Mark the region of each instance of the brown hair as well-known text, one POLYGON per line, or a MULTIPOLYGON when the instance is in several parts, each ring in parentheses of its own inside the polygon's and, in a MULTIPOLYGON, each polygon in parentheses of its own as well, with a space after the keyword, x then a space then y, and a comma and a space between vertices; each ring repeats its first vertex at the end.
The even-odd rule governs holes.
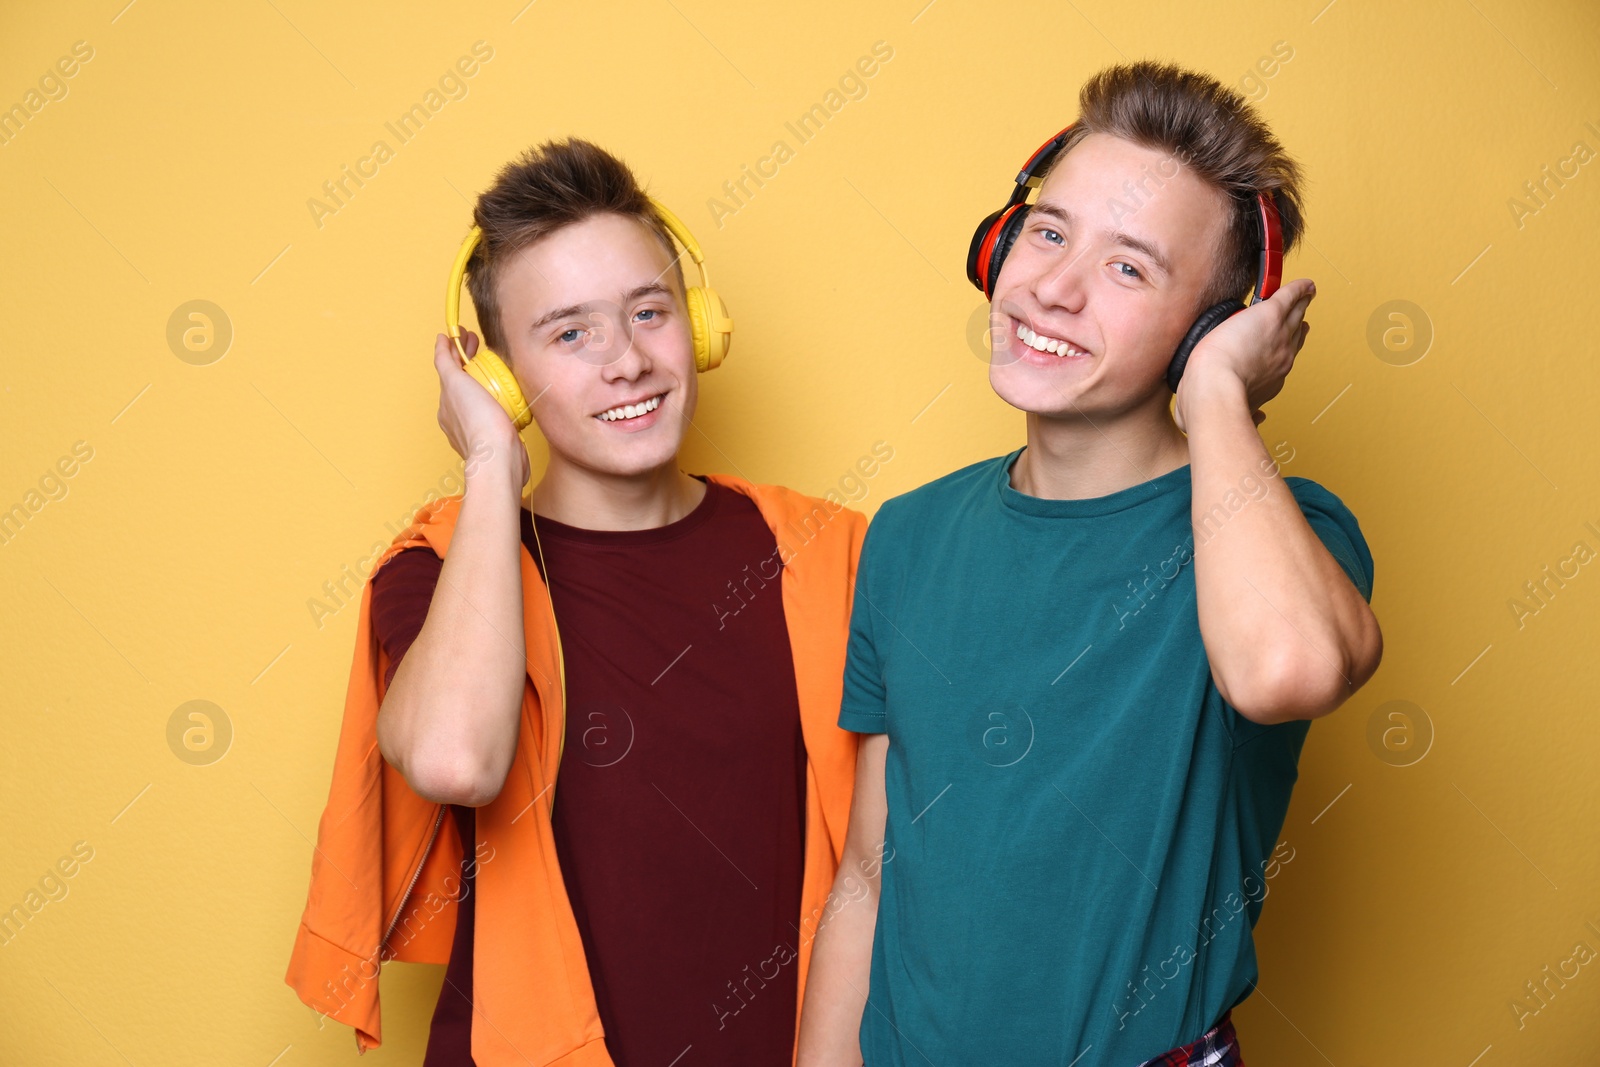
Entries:
POLYGON ((679 292, 684 292, 682 265, 671 236, 630 169, 620 159, 585 139, 551 140, 530 149, 501 169, 492 185, 478 197, 473 218, 484 234, 468 261, 468 286, 486 346, 503 357, 510 357, 496 293, 496 282, 505 264, 529 246, 560 229, 606 212, 633 218, 651 228, 673 257, 679 292))
POLYGON ((1207 75, 1166 63, 1141 61, 1107 68, 1093 75, 1079 90, 1079 121, 1051 168, 1082 138, 1094 132, 1109 134, 1173 156, 1178 163, 1191 167, 1198 178, 1229 195, 1233 204, 1231 224, 1223 237, 1212 279, 1203 293, 1197 311, 1226 299, 1242 297, 1254 287, 1258 266, 1258 239, 1254 219, 1256 194, 1263 191, 1272 196, 1279 212, 1285 255, 1296 246, 1305 226, 1300 170, 1243 95, 1207 75))

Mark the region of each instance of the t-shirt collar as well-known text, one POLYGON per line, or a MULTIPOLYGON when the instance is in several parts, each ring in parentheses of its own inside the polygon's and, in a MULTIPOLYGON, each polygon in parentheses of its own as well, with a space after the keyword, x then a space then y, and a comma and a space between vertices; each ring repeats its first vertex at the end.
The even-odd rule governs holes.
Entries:
POLYGON ((1080 518, 1102 516, 1132 508, 1170 493, 1191 490, 1191 464, 1185 464, 1154 478, 1107 495, 1078 499, 1056 499, 1036 497, 1022 493, 1009 483, 1012 469, 1026 445, 1007 455, 997 466, 996 486, 1001 503, 1008 510, 1034 516, 1053 518, 1080 518))

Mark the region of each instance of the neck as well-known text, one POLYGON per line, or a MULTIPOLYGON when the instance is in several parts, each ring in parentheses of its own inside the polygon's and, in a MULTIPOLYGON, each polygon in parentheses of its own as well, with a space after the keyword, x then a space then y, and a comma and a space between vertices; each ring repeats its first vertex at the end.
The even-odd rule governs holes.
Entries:
POLYGON ((614 475, 579 466, 552 451, 546 471, 532 491, 526 503, 534 514, 586 530, 638 530, 662 527, 687 516, 702 500, 708 486, 678 469, 676 458, 660 467, 634 475, 614 475))
POLYGON ((1172 394, 1163 389, 1138 408, 1120 413, 1112 419, 1093 421, 1084 418, 1027 414, 1027 447, 1011 469, 1011 484, 1017 491, 1033 497, 1068 500, 1093 498, 1108 495, 1166 474, 1189 462, 1188 440, 1172 421, 1169 406, 1172 394))

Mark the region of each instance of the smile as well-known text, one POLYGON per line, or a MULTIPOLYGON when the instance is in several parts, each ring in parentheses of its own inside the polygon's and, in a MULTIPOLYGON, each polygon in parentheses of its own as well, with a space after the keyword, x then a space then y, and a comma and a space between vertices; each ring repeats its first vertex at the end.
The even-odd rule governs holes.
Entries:
POLYGON ((1037 333, 1023 323, 1018 323, 1016 336, 1022 343, 1039 351, 1057 355, 1063 357, 1082 357, 1090 355, 1087 351, 1081 350, 1067 341, 1048 337, 1037 333))
POLYGON ((619 406, 601 413, 595 417, 603 421, 612 422, 636 419, 656 410, 659 406, 665 394, 659 394, 638 403, 619 406))

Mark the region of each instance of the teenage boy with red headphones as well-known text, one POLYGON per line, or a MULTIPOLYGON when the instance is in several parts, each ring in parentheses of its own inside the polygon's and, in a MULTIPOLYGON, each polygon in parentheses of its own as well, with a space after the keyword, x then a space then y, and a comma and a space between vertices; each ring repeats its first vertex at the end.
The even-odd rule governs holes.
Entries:
POLYGON ((1245 100, 1210 77, 1162 64, 1140 63, 1103 70, 1082 88, 1079 120, 1028 160, 1013 200, 979 227, 968 262, 969 278, 991 299, 993 389, 1028 416, 1026 447, 963 469, 884 504, 869 528, 858 573, 840 725, 862 734, 848 842, 835 895, 856 894, 820 931, 801 1024, 800 1065, 970 1063, 1106 1065, 1243 1063, 1229 1016, 1258 978, 1251 934, 1271 877, 1293 856, 1278 841, 1309 722, 1343 704, 1377 669, 1383 641, 1369 605, 1374 563, 1355 518, 1334 494, 1306 478, 1280 477, 1255 428, 1304 343, 1310 280, 1276 286, 1282 258, 1302 232, 1298 169, 1245 100), (854 862, 882 854, 868 878, 854 862))

